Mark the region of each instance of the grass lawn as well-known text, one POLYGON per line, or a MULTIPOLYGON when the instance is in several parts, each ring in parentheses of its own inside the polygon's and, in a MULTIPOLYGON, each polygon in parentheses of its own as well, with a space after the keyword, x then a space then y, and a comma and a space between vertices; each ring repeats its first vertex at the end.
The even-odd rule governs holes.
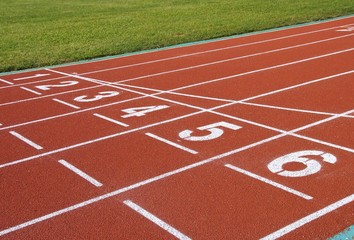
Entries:
POLYGON ((238 34, 242 33, 340 16, 354 14, 354 7, 353 0, 202 0, 64 0, 60 1, 48 0, 0 0, 0 72, 9 71, 56 64, 109 55, 125 53, 194 41, 238 34))

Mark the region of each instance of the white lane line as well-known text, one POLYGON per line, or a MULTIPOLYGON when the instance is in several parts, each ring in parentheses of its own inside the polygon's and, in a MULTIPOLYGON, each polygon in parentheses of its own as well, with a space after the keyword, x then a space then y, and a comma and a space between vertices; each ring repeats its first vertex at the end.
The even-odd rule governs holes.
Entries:
POLYGON ((140 187, 166 178, 180 173, 206 164, 217 160, 224 157, 246 150, 265 143, 269 142, 282 137, 286 134, 280 134, 243 147, 224 153, 202 161, 194 163, 178 169, 165 173, 143 181, 134 184, 129 186, 118 189, 114 191, 110 192, 71 206, 59 210, 28 221, 6 229, 0 231, 0 236, 22 229, 35 224, 55 217, 63 214, 86 206, 100 201, 120 194, 140 187))
MULTIPOLYGON (((14 85, 14 83, 10 82, 0 78, 0 82, 1 82, 11 85, 14 85)), ((12 87, 13 86, 11 86, 11 87, 12 87)), ((4 86, 4 88, 5 88, 5 87, 4 86)), ((6 88, 7 88, 7 87, 6 86, 6 88)))
POLYGON ((18 133, 14 131, 10 131, 9 133, 14 136, 31 146, 36 149, 39 150, 43 149, 43 147, 37 144, 25 137, 18 133))
POLYGON ((13 79, 16 81, 31 79, 50 75, 52 74, 36 74, 34 75, 25 77, 17 78, 13 79))
MULTIPOLYGON (((68 116, 97 109, 120 104, 140 99, 146 98, 149 96, 141 96, 129 99, 118 102, 111 103, 93 107, 69 113, 62 114, 40 119, 27 122, 13 125, 2 128, 0 130, 4 130, 16 127, 33 124, 34 123, 41 122, 62 117, 68 116)), ((276 90, 262 94, 251 97, 237 101, 232 101, 236 104, 242 101, 246 101, 266 96, 285 91, 303 86, 330 79, 350 74, 354 73, 354 70, 337 74, 318 79, 312 80, 307 82, 276 90)), ((152 89, 150 88, 145 88, 145 89, 153 91, 155 90, 157 93, 150 95, 152 96, 161 94, 161 90, 152 89)), ((166 91, 162 91, 163 93, 168 92, 174 91, 181 90, 181 89, 181 87, 179 88, 173 89, 166 91)), ((88 78, 84 77, 80 77, 80 78, 85 80, 88 78)), ((61 73, 64 74, 66 78, 67 77, 66 73, 61 73)), ((187 87, 182 87, 182 89, 185 88, 187 87)), ((79 76, 71 75, 77 77, 79 76)), ((129 86, 131 85, 126 85, 129 86)), ((180 93, 175 93, 178 94, 180 93)))
POLYGON ((270 70, 275 69, 281 68, 287 66, 289 66, 310 61, 327 57, 339 54, 349 52, 354 50, 354 48, 350 48, 343 50, 339 51, 317 56, 299 60, 269 67, 259 69, 241 73, 224 77, 213 79, 198 83, 192 84, 174 89, 170 90, 171 91, 176 91, 185 89, 198 86, 212 83, 222 81, 252 74, 270 70))
POLYGON ((19 87, 22 89, 29 92, 33 93, 37 95, 42 95, 42 94, 38 92, 25 87, 19 87))
POLYGON ((97 187, 101 187, 103 184, 98 181, 81 170, 64 160, 59 160, 58 162, 75 173, 83 178, 92 184, 97 187))
MULTIPOLYGON (((150 61, 134 64, 130 65, 126 65, 118 67, 110 68, 95 71, 85 72, 78 75, 84 75, 96 73, 101 72, 114 70, 122 68, 133 67, 138 65, 142 65, 157 62, 170 60, 187 57, 202 54, 219 51, 226 50, 233 48, 243 47, 245 46, 257 44, 279 40, 298 36, 310 34, 325 31, 334 29, 346 26, 347 25, 342 25, 344 26, 339 26, 328 28, 312 31, 302 33, 298 34, 290 35, 282 37, 253 42, 234 46, 219 48, 188 54, 171 57, 150 61)), ((38 81, 36 83, 44 82, 63 78, 65 77, 57 77, 55 78, 38 81)), ((34 83, 33 81, 32 83, 18 84, 14 86, 16 86, 25 85, 34 83)), ((107 59, 103 60, 96 60, 99 61, 107 61, 107 59)), ((219 41, 225 41, 225 39, 223 39, 219 41)), ((5 87, 0 87, 0 89, 3 88, 7 88, 5 87)), ((212 41, 214 42, 218 41, 217 39, 216 41, 212 41)), ((97 61, 93 61, 91 62, 95 62, 97 61)))
POLYGON ((80 109, 80 107, 74 105, 58 99, 54 98, 52 99, 57 102, 65 105, 75 109, 80 109))
POLYGON ((178 239, 185 240, 189 240, 192 239, 188 237, 176 229, 159 218, 146 210, 133 202, 131 200, 127 200, 123 203, 135 211, 154 223, 174 236, 178 239))
POLYGON ((303 198, 307 200, 312 200, 313 198, 313 197, 303 193, 296 190, 283 185, 268 179, 253 173, 246 170, 242 169, 230 164, 225 164, 224 166, 228 168, 243 174, 268 184, 280 189, 298 196, 303 198))
POLYGON ((308 113, 322 115, 327 115, 332 116, 339 115, 334 113, 323 112, 308 110, 292 108, 283 107, 275 106, 271 105, 261 104, 246 102, 241 101, 240 104, 253 106, 267 108, 273 109, 277 109, 281 110, 297 112, 308 113))
POLYGON ((151 133, 144 133, 148 136, 155 139, 160 141, 177 148, 190 153, 193 154, 198 154, 198 152, 183 146, 168 140, 151 133))
POLYGON ((116 120, 105 116, 100 114, 94 113, 96 114, 92 114, 95 116, 108 121, 114 123, 118 125, 120 125, 124 127, 129 127, 129 125, 116 120))
POLYGON ((350 34, 342 36, 327 39, 318 41, 311 42, 307 43, 278 49, 262 52, 231 58, 218 61, 210 62, 198 65, 191 66, 183 68, 168 71, 151 74, 122 80, 117 81, 120 83, 123 83, 137 80, 141 79, 154 77, 172 73, 184 71, 199 68, 201 68, 213 65, 244 59, 246 58, 259 56, 271 53, 274 53, 301 47, 308 46, 324 42, 331 41, 347 37, 350 37, 354 35, 354 34, 350 34))
POLYGON ((323 208, 315 212, 284 227, 275 232, 272 233, 260 239, 261 240, 270 240, 277 239, 295 230, 300 227, 304 226, 304 225, 313 221, 333 211, 337 210, 337 209, 354 201, 354 194, 352 194, 342 199, 323 208))

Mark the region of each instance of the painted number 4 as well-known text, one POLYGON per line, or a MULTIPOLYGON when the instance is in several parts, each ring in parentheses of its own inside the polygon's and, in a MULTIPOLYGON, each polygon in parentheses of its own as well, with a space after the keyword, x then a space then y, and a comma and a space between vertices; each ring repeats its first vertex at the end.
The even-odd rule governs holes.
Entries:
POLYGON ((209 132, 210 133, 205 135, 199 136, 192 136, 193 132, 193 131, 187 129, 179 133, 179 137, 185 140, 192 141, 206 141, 210 140, 215 139, 223 135, 224 131, 222 128, 230 129, 235 131, 241 128, 240 126, 222 121, 223 122, 219 122, 203 126, 197 128, 198 130, 203 131, 209 132))

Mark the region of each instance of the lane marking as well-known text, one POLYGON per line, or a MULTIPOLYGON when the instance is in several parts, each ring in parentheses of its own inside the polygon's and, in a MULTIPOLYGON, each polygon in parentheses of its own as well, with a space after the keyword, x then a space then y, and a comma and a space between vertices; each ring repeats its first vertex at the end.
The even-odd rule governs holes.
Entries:
MULTIPOLYGON (((122 135, 140 130, 150 127, 174 121, 205 112, 209 112, 221 115, 222 116, 226 116, 235 119, 235 117, 226 114, 222 114, 214 111, 213 110, 224 107, 229 106, 235 103, 228 103, 223 105, 208 109, 206 109, 179 117, 172 119, 167 120, 149 125, 144 126, 139 128, 133 129, 127 131, 109 135, 99 138, 73 145, 63 148, 55 150, 49 152, 18 160, 10 162, 0 165, 0 169, 1 168, 17 164, 23 162, 27 161, 43 156, 71 149, 81 146, 86 145, 107 139, 113 138, 122 135)), ((323 120, 312 123, 300 128, 288 132, 268 126, 262 124, 254 123, 255 125, 262 126, 269 129, 273 129, 275 131, 281 132, 286 135, 293 135, 297 131, 299 131, 319 124, 330 120, 324 119, 323 120)), ((327 119, 333 120, 343 115, 351 114, 352 110, 339 115, 331 117, 327 119)), ((81 79, 88 80, 92 80, 92 79, 76 76, 81 79)), ((237 118, 244 122, 248 121, 243 119, 237 118)), ((70 74, 63 73, 63 74, 70 75, 70 74)), ((199 108, 198 106, 193 108, 199 108)), ((249 120, 248 122, 252 124, 249 120)))
POLYGON ((342 36, 327 39, 318 41, 311 42, 307 43, 278 49, 247 55, 227 59, 218 61, 210 62, 203 64, 187 67, 168 71, 151 74, 122 80, 117 81, 120 83, 123 83, 141 79, 154 77, 172 73, 184 71, 198 68, 202 68, 208 66, 214 65, 222 63, 234 61, 251 57, 259 56, 271 53, 279 52, 291 49, 307 46, 325 42, 339 39, 353 36, 354 34, 350 34, 342 36))
POLYGON ((101 187, 103 184, 98 181, 81 170, 64 160, 59 160, 58 162, 64 166, 78 175, 86 180, 92 184, 97 187, 101 187))
POLYGON ((354 194, 352 194, 340 200, 325 207, 315 212, 284 227, 280 229, 275 232, 268 235, 260 239, 261 240, 270 240, 277 239, 293 231, 298 228, 319 218, 341 207, 354 201, 354 194))
MULTIPOLYGON (((58 118, 72 115, 77 114, 84 112, 102 108, 106 107, 120 104, 140 99, 146 98, 149 96, 141 96, 129 99, 118 102, 111 103, 102 105, 73 112, 62 114, 57 115, 50 117, 44 118, 23 123, 13 125, 2 128, 0 128, 0 131, 12 128, 31 124, 45 121, 58 118)), ((247 98, 237 101, 232 101, 232 103, 241 103, 241 102, 250 100, 266 96, 285 91, 306 85, 334 78, 341 76, 350 74, 354 73, 354 70, 337 74, 318 79, 313 80, 303 83, 283 88, 262 94, 247 98)), ((163 94, 159 92, 163 92, 164 93, 169 92, 173 94, 171 91, 176 91, 181 89, 179 88, 178 88, 166 91, 158 90, 149 88, 145 88, 145 89, 158 92, 155 94, 151 94, 151 96, 153 96, 163 94)), ((85 77, 80 77, 85 79, 89 79, 85 77)), ((65 75, 67 73, 61 73, 65 75)), ((173 93, 175 94, 179 94, 180 93, 173 93)))
POLYGON ((65 105, 75 109, 80 109, 80 107, 74 105, 58 99, 54 98, 52 99, 57 102, 65 105))
POLYGON ((31 146, 36 149, 39 150, 43 149, 43 147, 37 144, 20 134, 14 131, 10 131, 9 133, 17 138, 31 146))
POLYGON ((174 89, 171 90, 176 91, 185 89, 198 86, 212 83, 226 80, 239 77, 248 75, 265 71, 279 68, 287 66, 295 65, 296 64, 314 60, 327 57, 330 56, 339 54, 349 52, 354 50, 354 48, 351 48, 343 50, 313 57, 299 60, 282 64, 264 68, 259 69, 246 72, 238 74, 228 76, 214 79, 205 81, 203 82, 192 84, 174 89))
POLYGON ((116 120, 105 116, 100 114, 94 113, 96 114, 92 114, 95 116, 108 121, 114 123, 118 125, 120 125, 124 127, 129 127, 129 125, 116 120))
POLYGON ((42 95, 42 94, 38 92, 25 87, 19 87, 22 89, 29 92, 33 93, 37 95, 42 95))
POLYGON ((291 193, 295 195, 303 198, 307 200, 312 200, 313 198, 313 197, 296 190, 268 179, 253 173, 246 170, 242 169, 230 164, 225 164, 224 166, 228 168, 238 172, 246 175, 250 177, 258 180, 268 184, 285 191, 291 193))
POLYGON ((50 74, 36 74, 31 76, 18 78, 13 79, 16 81, 25 80, 29 79, 42 77, 45 76, 52 75, 50 74))
POLYGON ((146 133, 144 134, 150 137, 165 143, 174 147, 190 153, 193 154, 198 154, 198 152, 189 148, 183 146, 176 143, 163 138, 151 133, 146 133))
MULTIPOLYGON (((10 82, 0 78, 0 82, 1 82, 11 85, 14 85, 14 83, 10 82)), ((5 86, 7 87, 0 87, 3 88, 7 88, 10 86, 5 86)), ((11 86, 11 87, 12 87, 13 86, 11 86)))
MULTIPOLYGON (((274 41, 293 37, 310 34, 334 29, 347 26, 349 25, 341 25, 343 26, 339 26, 328 28, 312 31, 291 35, 286 36, 277 38, 264 40, 256 42, 243 44, 240 45, 221 48, 218 48, 210 50, 204 51, 188 54, 172 57, 156 60, 139 63, 131 65, 127 65, 119 67, 103 69, 103 70, 92 71, 90 72, 85 72, 78 75, 85 75, 99 72, 115 70, 120 68, 131 67, 133 66, 146 64, 153 63, 157 61, 164 61, 181 58, 212 52, 226 50, 232 48, 244 47, 245 46, 257 44, 274 41)), ((65 78, 63 77, 58 77, 54 78, 40 81, 22 84, 18 84, 14 86, 17 86, 43 82, 60 79, 65 78)), ((100 61, 107 61, 106 59, 104 60, 97 60, 100 61)), ((8 88, 6 87, 0 87, 0 89, 3 88, 8 88)), ((112 60, 113 59, 109 59, 108 61, 112 60)), ((212 42, 218 42, 216 41, 218 40, 214 41, 212 42)), ((125 57, 127 56, 123 56, 121 58, 125 57)), ((97 61, 93 61, 91 62, 95 62, 97 61)), ((220 40, 223 41, 225 40, 220 40)), ((7 86, 10 87, 12 86, 7 86)))
POLYGON ((151 213, 146 210, 133 202, 130 200, 125 200, 124 203, 126 205, 141 215, 160 227, 174 236, 178 239, 185 240, 190 240, 192 239, 188 237, 167 223, 151 213))
POLYGON ((111 192, 95 197, 80 203, 76 204, 42 216, 0 231, 0 236, 22 229, 35 224, 55 217, 63 214, 86 206, 100 201, 120 194, 140 187, 166 178, 180 173, 214 161, 219 159, 251 148, 274 140, 279 138, 286 135, 285 134, 282 134, 266 139, 260 141, 226 153, 221 154, 205 160, 195 163, 186 166, 151 178, 134 184, 126 187, 121 188, 111 192))
MULTIPOLYGON (((335 113, 324 112, 308 110, 292 108, 282 107, 271 105, 261 104, 246 102, 241 101, 243 102, 239 102, 240 104, 254 106, 266 108, 283 110, 288 111, 298 112, 316 114, 321 115, 325 115, 332 116, 339 115, 335 113)), ((351 118, 352 117, 354 118, 354 116, 352 116, 347 115, 342 117, 347 117, 351 118)))

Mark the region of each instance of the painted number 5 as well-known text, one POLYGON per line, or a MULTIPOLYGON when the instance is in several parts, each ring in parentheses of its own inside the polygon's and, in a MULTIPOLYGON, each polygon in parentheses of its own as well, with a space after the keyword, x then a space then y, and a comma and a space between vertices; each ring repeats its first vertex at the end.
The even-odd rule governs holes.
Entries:
POLYGON ((205 131, 209 132, 209 134, 201 136, 192 136, 193 131, 187 129, 179 133, 179 137, 185 140, 192 141, 206 141, 210 140, 215 139, 223 135, 224 131, 221 127, 233 130, 237 130, 243 127, 225 122, 221 121, 223 122, 219 122, 207 125, 200 127, 197 128, 198 130, 205 131))

